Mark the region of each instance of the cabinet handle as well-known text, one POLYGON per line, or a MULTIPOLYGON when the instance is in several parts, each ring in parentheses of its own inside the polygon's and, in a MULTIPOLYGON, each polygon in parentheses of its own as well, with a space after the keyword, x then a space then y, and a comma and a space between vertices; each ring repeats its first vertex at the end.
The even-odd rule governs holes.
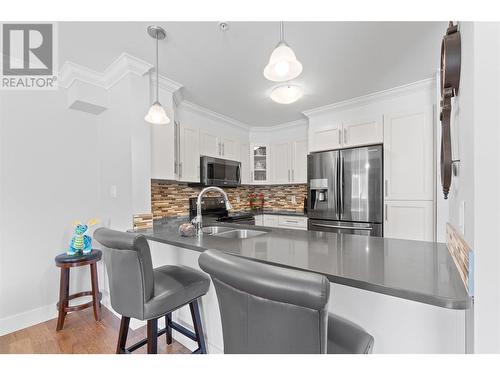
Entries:
POLYGON ((292 181, 294 181, 294 169, 292 169, 292 181))
POLYGON ((221 144, 219 141, 218 146, 218 155, 221 156, 221 144))
POLYGON ((182 162, 180 162, 179 165, 179 178, 182 178, 182 162))
POLYGON ((225 154, 224 147, 224 143, 222 143, 222 156, 226 155, 225 154))
POLYGON ((389 205, 385 204, 385 221, 388 221, 388 206, 389 205))
POLYGON ((296 220, 285 220, 286 223, 293 223, 297 224, 300 222, 296 220))
POLYGON ((290 183, 290 168, 288 171, 288 180, 290 183))
POLYGON ((200 178, 200 167, 198 164, 197 171, 197 177, 200 178))
POLYGON ((338 132, 338 142, 340 146, 342 143, 342 131, 339 127, 338 132))
POLYGON ((347 144, 347 129, 344 128, 343 130, 344 132, 344 144, 347 144))
POLYGON ((385 187, 384 185, 385 193, 385 197, 388 197, 388 181, 387 179, 383 182, 385 182, 385 187))

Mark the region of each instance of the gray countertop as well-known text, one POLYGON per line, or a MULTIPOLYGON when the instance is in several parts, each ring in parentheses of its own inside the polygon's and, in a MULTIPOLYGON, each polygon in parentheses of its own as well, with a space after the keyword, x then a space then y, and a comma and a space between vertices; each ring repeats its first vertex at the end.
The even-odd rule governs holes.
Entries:
POLYGON ((276 265, 315 272, 325 275, 332 282, 450 309, 465 309, 469 307, 470 300, 453 261, 445 245, 440 243, 404 240, 310 231, 283 229, 230 224, 225 223, 215 225, 264 230, 267 234, 247 239, 229 239, 206 235, 198 237, 181 237, 178 233, 178 226, 187 220, 182 218, 157 220, 153 229, 136 231, 144 234, 148 239, 201 252, 207 249, 214 249, 276 265))

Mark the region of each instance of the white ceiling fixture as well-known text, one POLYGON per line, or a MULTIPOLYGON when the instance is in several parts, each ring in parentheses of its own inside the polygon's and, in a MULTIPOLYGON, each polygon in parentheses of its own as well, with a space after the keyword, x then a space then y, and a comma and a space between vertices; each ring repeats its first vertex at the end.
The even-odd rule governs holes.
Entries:
POLYGON ((301 62, 297 60, 295 53, 286 42, 284 36, 284 24, 282 20, 280 23, 280 40, 271 55, 268 63, 264 70, 264 75, 268 80, 278 82, 283 82, 291 80, 297 77, 301 74, 303 68, 301 62))
POLYGON ((275 87, 272 91, 270 95, 271 99, 276 102, 282 104, 290 104, 296 101, 301 98, 303 94, 301 89, 297 86, 287 83, 287 84, 275 87))
POLYGON ((156 97, 155 101, 151 106, 149 110, 144 119, 148 122, 152 124, 156 124, 163 125, 170 123, 170 120, 167 115, 164 109, 159 101, 159 62, 158 58, 159 40, 163 40, 166 36, 166 32, 163 28, 159 26, 152 25, 147 28, 148 33, 152 38, 156 39, 156 97))

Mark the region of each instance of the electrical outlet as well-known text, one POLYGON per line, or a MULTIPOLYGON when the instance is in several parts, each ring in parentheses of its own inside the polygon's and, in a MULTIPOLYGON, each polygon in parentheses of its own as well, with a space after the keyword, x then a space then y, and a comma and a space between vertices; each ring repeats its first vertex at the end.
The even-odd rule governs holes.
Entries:
POLYGON ((111 198, 116 199, 117 197, 117 186, 115 185, 111 185, 110 188, 110 194, 111 198))
POLYGON ((238 194, 236 197, 236 202, 239 203, 240 203, 240 197, 238 194))
POLYGON ((291 197, 291 202, 292 204, 296 204, 297 202, 296 201, 296 197, 297 196, 293 195, 291 197))

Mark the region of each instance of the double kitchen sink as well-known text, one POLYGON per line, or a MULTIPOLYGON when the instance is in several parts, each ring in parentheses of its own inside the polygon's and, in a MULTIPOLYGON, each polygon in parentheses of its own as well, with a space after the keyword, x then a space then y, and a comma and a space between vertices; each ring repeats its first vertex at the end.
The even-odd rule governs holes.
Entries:
POLYGON ((209 226, 203 228, 203 233, 216 237, 231 239, 245 239, 254 237, 262 235, 268 232, 258 230, 246 229, 236 229, 231 227, 215 226, 209 226))

